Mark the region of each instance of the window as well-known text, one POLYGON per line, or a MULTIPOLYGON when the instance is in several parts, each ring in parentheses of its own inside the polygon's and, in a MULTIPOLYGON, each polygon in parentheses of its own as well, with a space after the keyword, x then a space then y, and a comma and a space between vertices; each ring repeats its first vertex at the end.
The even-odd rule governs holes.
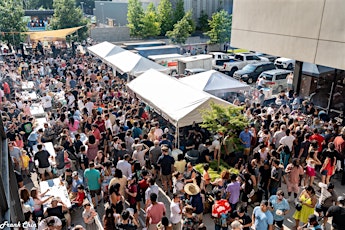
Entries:
POLYGON ((261 76, 265 76, 267 81, 272 81, 273 77, 273 76, 269 74, 265 74, 265 73, 261 76))
POLYGON ((276 80, 283 80, 287 78, 287 74, 279 74, 276 76, 276 80))
POLYGON ((261 59, 260 58, 256 56, 252 56, 253 60, 255 60, 260 61, 261 59))
POLYGON ((275 69, 275 67, 273 63, 268 64, 264 65, 264 70, 270 70, 275 69))
POLYGON ((256 68, 255 72, 259 73, 263 72, 263 68, 264 67, 260 66, 256 68))
POLYGON ((237 59, 243 61, 244 59, 245 58, 241 55, 235 55, 235 59, 237 59))
POLYGON ((254 60, 253 57, 254 56, 247 56, 246 59, 247 61, 252 60, 254 60))

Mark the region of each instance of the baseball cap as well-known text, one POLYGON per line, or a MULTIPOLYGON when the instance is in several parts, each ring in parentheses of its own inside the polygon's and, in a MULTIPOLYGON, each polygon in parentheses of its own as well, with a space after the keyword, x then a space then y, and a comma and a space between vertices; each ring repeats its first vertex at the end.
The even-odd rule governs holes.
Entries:
POLYGON ((78 173, 79 172, 75 171, 72 173, 72 177, 77 176, 78 176, 78 173))

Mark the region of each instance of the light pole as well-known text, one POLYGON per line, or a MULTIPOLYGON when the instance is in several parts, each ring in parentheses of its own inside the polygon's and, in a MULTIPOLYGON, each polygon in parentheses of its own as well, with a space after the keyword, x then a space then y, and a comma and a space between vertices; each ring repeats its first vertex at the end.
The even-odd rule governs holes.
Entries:
POLYGON ((83 15, 84 15, 84 2, 80 2, 83 15))

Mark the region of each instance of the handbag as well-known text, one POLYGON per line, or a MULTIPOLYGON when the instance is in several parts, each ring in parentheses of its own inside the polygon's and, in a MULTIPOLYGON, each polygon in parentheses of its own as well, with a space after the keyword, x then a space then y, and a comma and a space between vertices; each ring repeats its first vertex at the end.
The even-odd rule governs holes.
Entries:
POLYGON ((297 201, 295 203, 295 208, 297 211, 301 211, 302 207, 302 206, 301 202, 297 201))

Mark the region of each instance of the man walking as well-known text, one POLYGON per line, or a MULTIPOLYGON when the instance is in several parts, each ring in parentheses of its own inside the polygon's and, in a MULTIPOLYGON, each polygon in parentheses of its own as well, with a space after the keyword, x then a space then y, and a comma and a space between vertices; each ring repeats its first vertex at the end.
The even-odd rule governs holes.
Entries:
POLYGON ((35 154, 34 159, 34 160, 38 160, 39 164, 38 167, 38 171, 41 176, 41 178, 43 181, 47 178, 45 178, 45 174, 46 172, 50 175, 48 179, 54 178, 53 177, 51 166, 49 161, 50 155, 49 151, 43 150, 43 146, 42 144, 38 144, 37 146, 38 152, 35 154))
POLYGON ((273 216, 271 212, 269 211, 268 210, 268 201, 266 200, 262 200, 260 204, 260 206, 255 207, 253 211, 252 219, 254 223, 255 227, 256 230, 273 230, 273 216))
POLYGON ((278 190, 280 191, 277 191, 277 195, 272 195, 269 200, 270 204, 269 209, 272 213, 273 217, 274 224, 276 224, 280 230, 282 230, 284 229, 283 224, 284 218, 288 212, 290 208, 289 204, 285 198, 284 197, 284 193, 282 190, 278 190))
POLYGON ((98 198, 98 203, 100 202, 101 198, 101 179, 100 172, 96 169, 94 167, 94 162, 91 161, 89 164, 89 168, 84 171, 84 178, 87 183, 92 199, 93 204, 96 208, 96 204, 95 197, 97 194, 98 198))
POLYGON ((166 209, 164 203, 160 202, 157 202, 157 194, 153 193, 150 195, 151 205, 147 208, 146 213, 147 214, 146 221, 146 226, 148 230, 158 230, 157 225, 161 220, 164 215, 165 217, 166 209))
POLYGON ((168 194, 170 188, 171 192, 172 190, 172 169, 175 161, 173 157, 169 156, 169 148, 166 146, 162 146, 161 150, 162 150, 163 155, 158 158, 157 164, 161 169, 161 178, 164 188, 166 194, 168 194), (169 188, 168 186, 169 183, 169 188))
POLYGON ((180 197, 180 195, 176 193, 173 194, 173 199, 170 205, 171 218, 170 219, 172 224, 173 230, 181 230, 182 211, 182 203, 180 197))

